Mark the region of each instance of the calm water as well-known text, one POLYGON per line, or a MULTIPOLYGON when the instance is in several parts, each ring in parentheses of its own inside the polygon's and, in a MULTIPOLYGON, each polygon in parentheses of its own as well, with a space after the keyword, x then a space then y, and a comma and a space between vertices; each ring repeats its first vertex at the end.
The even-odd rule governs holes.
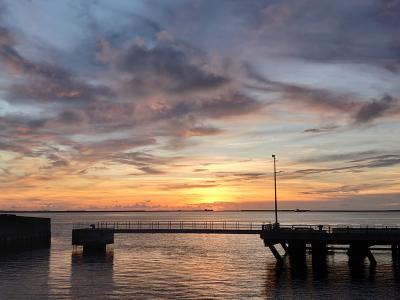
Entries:
MULTIPOLYGON (((0 299, 117 299, 122 298, 145 299, 230 299, 251 298, 308 299, 312 298, 337 299, 400 299, 400 269, 393 265, 390 254, 382 252, 375 255, 379 265, 374 269, 370 269, 367 260, 363 268, 355 270, 349 267, 345 252, 328 255, 326 273, 317 266, 313 267, 309 256, 307 266, 293 268, 286 257, 283 267, 277 266, 273 257, 257 235, 239 235, 167 234, 116 234, 115 243, 110 249, 105 257, 83 257, 80 251, 73 251, 71 244, 71 231, 73 222, 84 222, 128 220, 237 220, 268 221, 273 219, 272 213, 258 212, 180 212, 176 213, 79 213, 35 214, 52 218, 52 245, 50 250, 37 250, 0 257, 0 299)), ((304 212, 300 213, 280 213, 280 223, 343 224, 400 224, 400 213, 319 213, 304 212)))

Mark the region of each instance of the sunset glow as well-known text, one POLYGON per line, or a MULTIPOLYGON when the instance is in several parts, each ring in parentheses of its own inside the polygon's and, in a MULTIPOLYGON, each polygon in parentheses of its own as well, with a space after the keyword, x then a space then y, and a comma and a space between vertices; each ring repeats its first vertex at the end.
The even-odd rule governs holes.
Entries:
POLYGON ((0 1, 0 210, 84 210, 273 209, 273 168, 271 154, 277 154, 279 208, 332 209, 400 209, 400 125, 400 58, 399 53, 400 3, 396 1, 356 1, 352 3, 331 1, 154 1, 0 1))

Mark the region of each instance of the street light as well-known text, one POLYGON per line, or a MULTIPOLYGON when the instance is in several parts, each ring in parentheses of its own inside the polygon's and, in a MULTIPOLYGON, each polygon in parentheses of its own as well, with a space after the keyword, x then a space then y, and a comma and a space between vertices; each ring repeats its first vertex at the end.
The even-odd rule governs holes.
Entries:
POLYGON ((273 154, 272 156, 274 164, 274 181, 275 199, 275 226, 278 227, 279 225, 278 221, 277 204, 277 193, 276 176, 276 156, 273 154))

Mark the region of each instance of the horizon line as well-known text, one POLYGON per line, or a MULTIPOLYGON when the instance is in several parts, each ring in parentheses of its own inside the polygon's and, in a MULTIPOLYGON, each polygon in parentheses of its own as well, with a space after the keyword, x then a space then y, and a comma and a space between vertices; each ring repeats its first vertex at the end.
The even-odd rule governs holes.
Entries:
MULTIPOLYGON (((81 213, 83 212, 88 213, 111 212, 144 212, 148 213, 157 212, 210 212, 208 213, 217 212, 274 212, 274 209, 253 209, 231 210, 225 210, 201 209, 194 210, 178 209, 176 210, 0 210, 0 214, 9 213, 81 213)), ((337 209, 329 210, 319 209, 278 209, 278 211, 283 212, 346 212, 400 212, 400 209, 348 209, 350 210, 342 209, 343 210, 337 209)))

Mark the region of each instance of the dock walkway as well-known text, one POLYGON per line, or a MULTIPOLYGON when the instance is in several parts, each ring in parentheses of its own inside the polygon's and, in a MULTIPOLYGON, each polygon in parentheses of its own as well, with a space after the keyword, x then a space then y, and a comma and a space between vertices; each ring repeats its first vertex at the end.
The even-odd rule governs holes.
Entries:
POLYGON ((114 221, 99 222, 91 224, 87 223, 80 223, 74 224, 74 229, 90 228, 90 227, 98 229, 111 229, 115 233, 169 233, 214 234, 260 234, 265 223, 258 222, 236 221, 200 221, 196 220, 192 221, 153 221, 120 221, 112 222, 114 221))
POLYGON ((112 221, 98 222, 93 224, 85 223, 74 224, 72 245, 82 245, 88 249, 91 248, 104 250, 106 245, 114 242, 114 234, 130 233, 141 234, 145 233, 164 234, 257 234, 264 241, 264 245, 270 249, 278 262, 282 261, 282 257, 275 247, 278 243, 295 261, 303 261, 307 249, 311 249, 313 259, 323 260, 326 256, 329 249, 334 249, 336 245, 346 245, 350 261, 362 261, 367 257, 373 265, 377 263, 371 251, 373 246, 386 246, 392 251, 393 259, 400 261, 400 226, 365 226, 343 225, 278 225, 267 223, 244 221, 167 221, 137 220, 139 221, 112 221))

